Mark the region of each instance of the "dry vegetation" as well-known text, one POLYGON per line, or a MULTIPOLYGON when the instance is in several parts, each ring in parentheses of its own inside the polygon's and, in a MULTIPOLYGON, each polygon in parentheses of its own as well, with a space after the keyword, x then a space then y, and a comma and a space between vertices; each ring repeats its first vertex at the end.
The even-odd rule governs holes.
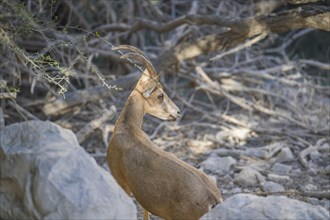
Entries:
MULTIPOLYGON (((87 0, 73 1, 61 0, 23 1, 1 0, 0 9, 0 74, 1 126, 32 119, 49 120, 74 131, 83 147, 102 164, 108 141, 116 119, 133 85, 139 76, 141 67, 120 59, 120 54, 111 50, 112 45, 127 44, 134 45, 147 53, 161 74, 161 80, 168 93, 184 114, 178 122, 164 122, 148 116, 143 128, 160 147, 195 165, 202 161, 212 149, 220 149, 219 154, 231 156, 240 160, 262 159, 268 160, 279 152, 282 147, 271 148, 269 144, 276 142, 289 146, 297 157, 299 166, 308 168, 308 153, 317 150, 324 153, 329 160, 330 88, 330 34, 330 5, 323 1, 219 1, 197 1, 183 0, 161 1, 143 0, 91 1, 87 0), (244 150, 262 148, 268 153, 259 158, 244 150)), ((329 190, 328 172, 317 178, 324 190, 329 190)), ((324 159, 322 166, 329 166, 324 159)))

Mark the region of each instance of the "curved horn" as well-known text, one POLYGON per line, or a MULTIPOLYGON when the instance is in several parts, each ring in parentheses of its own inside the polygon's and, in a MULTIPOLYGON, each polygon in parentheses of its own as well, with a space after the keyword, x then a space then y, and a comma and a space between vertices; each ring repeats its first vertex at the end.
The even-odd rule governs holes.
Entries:
POLYGON ((157 74, 153 66, 149 60, 147 58, 140 54, 136 53, 128 53, 121 56, 122 59, 128 58, 132 58, 137 60, 144 64, 148 71, 151 78, 156 78, 157 76, 157 74))
POLYGON ((129 50, 138 54, 140 54, 144 56, 148 61, 149 59, 144 52, 137 48, 133 46, 129 45, 120 45, 116 47, 111 48, 113 49, 111 50, 129 50))

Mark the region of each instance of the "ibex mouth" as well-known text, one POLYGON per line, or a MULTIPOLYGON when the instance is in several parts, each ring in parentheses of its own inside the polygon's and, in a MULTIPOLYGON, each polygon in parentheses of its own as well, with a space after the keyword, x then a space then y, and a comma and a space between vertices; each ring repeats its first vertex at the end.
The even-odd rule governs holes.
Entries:
POLYGON ((171 121, 176 121, 177 118, 171 115, 170 116, 168 120, 171 121))

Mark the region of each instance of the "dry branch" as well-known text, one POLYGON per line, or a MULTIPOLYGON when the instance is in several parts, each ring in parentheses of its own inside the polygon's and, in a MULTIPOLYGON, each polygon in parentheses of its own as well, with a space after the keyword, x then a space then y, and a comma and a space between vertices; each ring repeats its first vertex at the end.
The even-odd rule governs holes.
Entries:
POLYGON ((4 80, 0 80, 0 89, 8 87, 7 86, 7 82, 4 80))
POLYGON ((272 33, 280 33, 303 28, 313 28, 328 31, 330 31, 330 6, 313 6, 305 5, 294 9, 277 12, 267 16, 263 15, 256 17, 248 18, 233 22, 227 25, 231 30, 221 34, 212 34, 201 37, 190 43, 185 42, 175 46, 173 49, 166 52, 158 59, 160 61, 159 68, 161 69, 178 63, 181 61, 214 51, 230 49, 250 38, 260 35, 272 33))
POLYGON ((16 99, 17 93, 15 92, 11 92, 7 93, 0 93, 0 99, 16 99))
POLYGON ((290 190, 285 190, 287 191, 268 192, 260 192, 252 193, 260 196, 277 195, 285 195, 290 196, 295 195, 299 195, 303 196, 316 198, 321 199, 330 199, 330 192, 328 191, 306 191, 290 190))
POLYGON ((225 96, 227 99, 243 108, 250 111, 252 110, 256 110, 265 114, 267 114, 275 117, 279 117, 288 120, 293 123, 307 129, 313 131, 314 133, 316 129, 312 128, 311 128, 303 123, 289 116, 289 114, 275 111, 268 109, 263 106, 259 104, 250 102, 243 98, 238 97, 231 94, 227 91, 222 88, 217 82, 213 81, 202 71, 197 71, 201 76, 205 83, 205 85, 201 84, 200 88, 211 93, 225 96))
POLYGON ((22 107, 17 103, 12 101, 9 101, 9 105, 17 110, 18 113, 22 115, 22 116, 25 120, 30 119, 36 120, 40 120, 39 118, 31 113, 27 110, 22 107))
POLYGON ((109 91, 104 87, 96 86, 98 87, 93 87, 83 90, 79 90, 71 92, 69 92, 65 95, 65 99, 64 97, 59 97, 56 99, 48 101, 43 107, 43 112, 47 115, 51 116, 52 115, 59 115, 63 113, 66 109, 69 109, 77 105, 93 101, 94 102, 104 97, 108 96, 112 93, 109 91))
POLYGON ((232 21, 228 20, 225 19, 218 16, 212 16, 198 15, 188 14, 190 15, 185 15, 178 18, 172 21, 162 24, 148 20, 144 19, 138 19, 138 20, 130 29, 130 33, 131 33, 144 29, 148 29, 161 33, 168 32, 182 25, 187 24, 204 25, 202 24, 213 25, 217 25, 226 27, 231 25, 232 21))
POLYGON ((159 33, 163 33, 171 31, 185 24, 194 25, 216 25, 233 29, 234 29, 237 34, 239 29, 243 28, 245 34, 250 36, 246 37, 246 38, 261 34, 261 33, 253 33, 252 26, 259 32, 259 29, 269 28, 271 32, 278 33, 301 28, 313 28, 330 31, 326 22, 328 21, 327 12, 329 12, 329 7, 317 5, 315 6, 305 5, 291 10, 286 10, 282 12, 275 13, 268 16, 262 15, 237 21, 231 19, 227 19, 220 16, 188 14, 165 23, 161 23, 147 19, 137 18, 135 23, 130 26, 126 24, 109 24, 97 27, 96 31, 102 30, 111 31, 129 31, 130 34, 144 29, 148 29, 159 33), (252 32, 249 34, 246 32, 252 32), (321 20, 325 19, 325 21, 321 20), (290 19, 292 20, 285 20, 290 19))
MULTIPOLYGON (((47 115, 58 115, 63 113, 66 109, 70 109, 74 106, 89 102, 94 102, 103 98, 112 96, 117 90, 110 90, 104 86, 93 86, 95 87, 90 87, 84 90, 78 90, 66 93, 64 98, 62 95, 54 99, 48 101, 42 108, 43 112, 47 115)), ((114 81, 110 84, 115 85, 119 88, 126 90, 136 83, 141 73, 135 72, 123 77, 122 77, 114 81)))
MULTIPOLYGON (((184 42, 164 52, 154 61, 154 65, 158 71, 164 71, 169 67, 182 61, 191 58, 214 51, 227 49, 235 47, 249 38, 257 36, 252 43, 255 43, 262 39, 271 32, 278 33, 301 28, 315 28, 329 31, 330 15, 329 11, 330 7, 326 6, 313 6, 305 5, 298 8, 283 11, 272 14, 268 16, 261 15, 256 17, 248 18, 236 21, 225 19, 219 16, 186 15, 165 24, 161 24, 147 20, 138 20, 133 26, 128 29, 132 32, 144 29, 149 29, 160 32, 166 32, 176 28, 183 24, 205 24, 223 26, 231 29, 224 33, 218 35, 214 34, 204 36, 191 43, 184 42)), ((45 114, 53 114, 64 108, 89 100, 88 96, 84 98, 80 96, 73 101, 69 98, 65 99, 59 97, 56 101, 49 104, 44 107, 45 114)), ((139 73, 133 73, 111 83, 125 89, 133 86, 139 77, 139 73)), ((95 94, 97 99, 111 94, 111 92, 106 93, 105 89, 96 89, 92 88, 92 94, 95 94)), ((232 52, 237 52, 237 50, 244 48, 244 45, 240 48, 236 49, 232 52)), ((70 93, 65 96, 71 96, 70 93)), ((249 108, 246 104, 245 108, 249 108)))
POLYGON ((2 109, 0 106, 0 130, 5 127, 5 123, 4 114, 2 109))
POLYGON ((311 152, 316 151, 328 151, 330 150, 330 146, 328 144, 324 144, 324 143, 326 140, 327 139, 322 139, 318 141, 315 146, 310 146, 299 153, 298 158, 300 162, 301 162, 303 166, 307 168, 309 166, 306 158, 311 152))
POLYGON ((100 128, 103 123, 107 120, 109 120, 113 118, 116 112, 116 110, 115 106, 111 106, 110 110, 106 110, 97 118, 93 120, 87 124, 76 133, 77 139, 79 143, 81 143, 86 140, 86 139, 95 129, 100 128))
POLYGON ((181 61, 214 51, 230 49, 250 38, 258 36, 263 36, 257 38, 253 43, 260 41, 267 35, 271 33, 280 33, 303 28, 313 28, 328 31, 330 31, 330 6, 318 5, 303 5, 296 8, 282 11, 265 16, 263 15, 243 19, 235 21, 218 16, 185 15, 167 23, 163 24, 149 20, 143 19, 139 19, 132 27, 119 25, 118 27, 111 26, 112 30, 117 29, 129 31, 131 33, 144 29, 149 29, 161 33, 168 32, 184 24, 191 24, 200 25, 204 24, 211 25, 216 25, 229 28, 229 30, 221 34, 212 34, 201 37, 192 42, 184 42, 163 53, 155 62, 155 66, 161 71, 172 65, 177 64, 181 61))

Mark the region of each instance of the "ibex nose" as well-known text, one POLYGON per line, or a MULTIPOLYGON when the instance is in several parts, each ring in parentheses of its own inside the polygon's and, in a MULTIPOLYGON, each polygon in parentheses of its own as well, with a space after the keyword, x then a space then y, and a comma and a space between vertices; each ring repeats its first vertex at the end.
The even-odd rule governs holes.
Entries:
POLYGON ((177 112, 178 116, 179 115, 181 114, 179 109, 177 112))

